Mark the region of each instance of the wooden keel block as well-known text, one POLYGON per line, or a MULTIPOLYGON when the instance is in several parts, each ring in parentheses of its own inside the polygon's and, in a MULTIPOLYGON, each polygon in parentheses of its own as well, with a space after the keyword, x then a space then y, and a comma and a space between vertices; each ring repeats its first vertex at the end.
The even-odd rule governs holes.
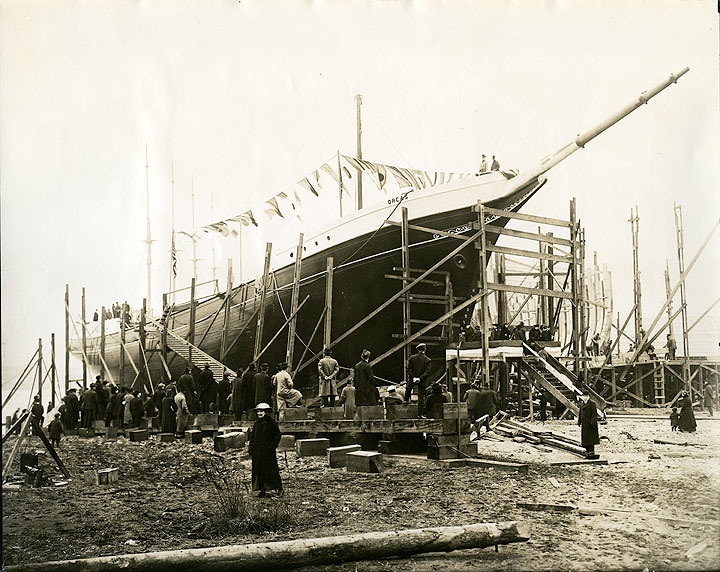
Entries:
POLYGON ((391 454, 392 452, 392 445, 390 440, 382 440, 378 442, 378 452, 384 454, 391 454))
POLYGON ((290 451, 295 450, 296 442, 296 438, 292 435, 282 435, 280 442, 277 449, 279 451, 290 451))
POLYGON ((128 435, 131 442, 136 442, 145 441, 149 439, 149 429, 136 429, 128 432, 128 435))
POLYGON ((428 445, 427 450, 427 458, 430 459, 440 460, 449 459, 464 459, 471 455, 477 455, 477 446, 474 444, 466 444, 459 447, 452 445, 428 445))
POLYGON ((215 429, 200 428, 203 438, 207 437, 210 438, 214 438, 217 432, 215 429))
POLYGON ((67 428, 63 429, 63 434, 67 436, 77 436, 78 434, 78 429, 70 429, 67 428))
POLYGON ((416 419, 418 416, 418 408, 417 404, 410 404, 406 405, 387 405, 387 415, 388 419, 416 419))
POLYGON ((159 436, 160 442, 173 442, 177 439, 176 438, 174 433, 160 433, 159 436))
POLYGON ((198 430, 186 430, 184 436, 185 442, 192 444, 201 444, 203 439, 202 431, 198 430))
POLYGON ((238 449, 244 447, 246 440, 245 434, 240 432, 235 432, 233 433, 227 433, 215 436, 214 441, 214 450, 217 452, 223 452, 229 449, 238 449))
POLYGON ((234 414, 220 414, 219 417, 219 424, 222 426, 227 426, 232 425, 235 419, 234 414))
POLYGON ((346 457, 348 453, 361 451, 361 446, 356 444, 354 445, 349 445, 337 447, 329 447, 327 450, 328 465, 332 468, 346 467, 346 457))
POLYGON ((280 421, 295 421, 304 420, 308 419, 308 411, 306 407, 296 407, 292 408, 282 409, 279 412, 279 417, 280 421))
POLYGON ((486 459, 475 459, 467 459, 465 464, 469 467, 484 468, 490 468, 507 472, 517 472, 521 474, 527 474, 529 467, 527 464, 523 464, 508 462, 502 462, 486 459))
POLYGON ((193 426, 203 429, 213 429, 217 430, 220 426, 219 419, 219 415, 210 413, 205 413, 201 414, 196 414, 193 426))
POLYGON ((442 418, 447 420, 448 419, 468 419, 469 415, 468 414, 467 403, 443 403, 442 406, 442 418))
POLYGON ((377 473, 382 472, 384 467, 383 462, 383 457, 381 453, 366 451, 358 451, 354 452, 346 453, 346 470, 352 472, 377 473))
POLYGON ((106 469, 102 469, 97 471, 98 481, 100 485, 107 485, 119 482, 119 473, 117 468, 108 468, 106 469))
POLYGON ((382 405, 378 405, 374 406, 358 406, 355 418, 361 420, 380 420, 384 419, 384 409, 382 405))
POLYGON ((98 485, 99 483, 98 470, 85 470, 83 473, 83 477, 86 484, 91 485, 98 485))
POLYGON ((446 459, 438 461, 440 465, 449 468, 460 468, 466 466, 466 459, 446 459))
POLYGON ((295 442, 295 447, 296 453, 299 457, 312 456, 325 456, 330 445, 330 440, 321 438, 319 439, 300 439, 295 442))
MULTIPOLYGON (((458 435, 446 434, 448 435, 439 435, 435 434, 428 436, 428 445, 435 446, 458 446, 458 435)), ((466 445, 470 443, 470 433, 464 433, 460 435, 459 442, 460 445, 466 445)))
POLYGON ((78 436, 81 438, 90 438, 95 436, 95 434, 94 429, 83 428, 79 428, 78 431, 78 436))
POLYGON ((340 420, 344 419, 344 407, 322 407, 315 410, 315 419, 321 421, 340 420))

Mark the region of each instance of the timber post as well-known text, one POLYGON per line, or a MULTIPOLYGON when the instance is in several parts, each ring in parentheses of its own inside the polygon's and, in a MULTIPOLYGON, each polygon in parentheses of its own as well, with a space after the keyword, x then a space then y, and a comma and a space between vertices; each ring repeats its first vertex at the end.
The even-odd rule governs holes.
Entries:
MULTIPOLYGON (((401 252, 403 279, 403 286, 410 282, 409 240, 408 215, 408 211, 407 207, 402 207, 401 212, 402 217, 401 232, 401 252)), ((404 297, 403 302, 403 339, 408 339, 411 334, 411 309, 410 292, 408 291, 404 297)), ((403 379, 408 381, 407 363, 410 356, 410 349, 407 345, 403 347, 403 379)))
POLYGON ((485 211, 482 203, 479 200, 477 205, 478 215, 478 220, 481 233, 480 238, 479 262, 480 280, 478 287, 481 297, 479 301, 481 305, 482 313, 483 375, 484 383, 484 387, 490 387, 489 356, 489 319, 488 296, 487 265, 487 251, 485 221, 485 211))
POLYGON ((579 320, 579 307, 577 267, 578 263, 578 231, 576 219, 576 204, 574 196, 570 202, 570 226, 571 248, 571 255, 572 261, 570 266, 571 278, 572 306, 572 352, 574 359, 573 371, 577 376, 579 372, 580 345, 579 332, 580 325, 579 320))
MULTIPOLYGON (((583 228, 579 228, 580 240, 579 279, 578 283, 579 289, 580 313, 580 351, 583 358, 587 357, 587 345, 588 317, 587 309, 586 294, 587 288, 585 282, 585 232, 583 228)), ((583 373, 587 373, 588 362, 584 358, 581 363, 581 368, 583 373)))
POLYGON ((38 386, 38 396, 39 394, 41 405, 42 403, 42 397, 43 399, 42 392, 43 381, 42 370, 42 338, 38 338, 38 362, 37 366, 38 386))
MULTIPOLYGON (((540 318, 537 323, 545 324, 549 321, 547 317, 548 300, 548 296, 540 296, 539 312, 540 318)), ((546 281, 546 262, 544 258, 539 258, 539 271, 538 284, 540 289, 546 289, 546 284, 549 280, 546 281)), ((542 239, 538 239, 538 252, 542 255, 546 254, 546 244, 542 239)), ((539 236, 542 234, 542 230, 539 225, 537 228, 539 236)))
POLYGON ((66 394, 70 384, 70 345, 69 322, 69 284, 66 283, 65 288, 65 360, 65 392, 66 394))
POLYGON ((258 314, 254 351, 253 358, 253 363, 257 360, 262 348, 262 341, 266 301, 269 279, 272 248, 272 243, 266 243, 266 248, 264 265, 262 289, 258 314))
MULTIPOLYGON (((296 313, 299 300, 299 294, 303 247, 304 237, 303 233, 299 233, 294 266, 294 274, 292 295, 291 302, 291 314, 296 313)), ((294 372, 293 365, 297 317, 295 314, 288 325, 288 335, 286 355, 286 360, 289 366, 289 370, 294 372)))
POLYGON ((682 376, 684 380, 686 390, 691 391, 692 385, 690 376, 689 355, 689 343, 687 313, 686 303, 685 280, 683 275, 685 271, 684 248, 684 234, 682 216, 682 206, 674 203, 674 209, 676 232, 677 249, 678 267, 681 278, 680 287, 681 319, 683 338, 683 349, 682 376))
MULTIPOLYGON (((551 257, 547 259, 547 290, 554 290, 554 284, 555 280, 554 273, 554 262, 551 257)), ((554 298, 552 295, 547 297, 547 320, 546 324, 551 327, 554 326, 554 315, 555 311, 554 302, 554 298)), ((554 255, 554 250, 552 241, 553 233, 549 231, 548 236, 550 240, 546 245, 546 253, 550 255, 554 255)))
POLYGON ((226 352, 227 344, 229 340, 230 314, 233 289, 233 276, 232 259, 228 257, 227 264, 227 270, 226 291, 224 308, 223 327, 221 338, 221 356, 224 356, 226 352))
POLYGON ((333 289, 334 267, 334 261, 333 257, 328 257, 326 261, 326 280, 325 303, 324 321, 323 342, 323 347, 325 348, 329 347, 331 342, 332 308, 333 289))
POLYGON ((53 408, 55 407, 56 399, 56 374, 55 351, 55 333, 51 333, 51 393, 51 397, 53 408))
POLYGON ((101 372, 101 379, 105 379, 106 372, 105 369, 105 351, 106 347, 105 318, 105 314, 106 310, 104 305, 101 308, 101 333, 100 346, 101 366, 100 364, 101 372))
POLYGON ((82 331, 82 348, 83 352, 82 367, 82 373, 83 389, 87 389, 87 364, 86 360, 87 352, 86 314, 85 295, 85 287, 82 288, 81 307, 82 331))
MULTIPOLYGON (((670 286, 669 264, 666 258, 666 265, 664 273, 666 293, 666 299, 670 298, 671 284, 670 286)), ((669 320, 668 327, 670 337, 674 339, 674 331, 672 319, 672 302, 671 298, 667 308, 668 322, 669 320)))
POLYGON ((188 355, 187 366, 192 372, 192 346, 194 346, 195 340, 196 303, 196 277, 191 278, 190 297, 189 324, 188 339, 190 345, 188 348, 188 355))
MULTIPOLYGON (((146 343, 146 322, 147 302, 147 298, 143 298, 142 307, 140 316, 139 327, 139 336, 140 354, 144 359, 145 352, 147 348, 146 343)), ((151 382, 149 377, 149 373, 146 368, 147 384, 148 386, 151 382)))
POLYGON ((127 301, 124 301, 122 307, 120 322, 120 338, 121 342, 120 355, 119 378, 119 386, 124 387, 125 359, 125 346, 126 334, 127 312, 128 307, 127 305, 127 301))
POLYGON ((629 220, 631 224, 632 242, 633 266, 634 299, 635 305, 635 346, 637 347, 640 343, 642 336, 641 332, 643 328, 642 319, 641 288, 639 265, 639 214, 637 204, 634 211, 631 206, 631 216, 629 220))
MULTIPOLYGON (((170 313, 165 311, 168 307, 168 294, 163 292, 162 302, 164 319, 162 324, 161 339, 161 353, 162 359, 165 364, 167 363, 167 353, 168 351, 167 340, 168 322, 170 318, 170 313)), ((167 381, 170 382, 171 380, 169 373, 167 381)))

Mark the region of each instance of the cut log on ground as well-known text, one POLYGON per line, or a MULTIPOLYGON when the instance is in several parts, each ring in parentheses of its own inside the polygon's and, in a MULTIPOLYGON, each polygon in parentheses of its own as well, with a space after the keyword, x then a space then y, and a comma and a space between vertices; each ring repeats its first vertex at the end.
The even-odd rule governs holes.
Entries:
POLYGON ((288 541, 144 553, 9 566, 6 571, 79 572, 111 571, 138 572, 175 571, 182 569, 198 571, 255 570, 285 569, 294 567, 404 556, 432 552, 448 552, 461 549, 480 548, 530 540, 528 530, 514 522, 482 523, 463 526, 414 529, 397 531, 364 533, 333 537, 311 538, 288 541))

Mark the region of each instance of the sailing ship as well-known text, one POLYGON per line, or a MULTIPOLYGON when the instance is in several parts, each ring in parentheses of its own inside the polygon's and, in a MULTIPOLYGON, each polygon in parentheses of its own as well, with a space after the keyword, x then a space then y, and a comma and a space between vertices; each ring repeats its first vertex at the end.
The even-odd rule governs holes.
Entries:
MULTIPOLYGON (((93 367, 103 368, 112 380, 121 385, 148 384, 148 380, 175 379, 190 362, 198 368, 209 362, 218 376, 225 369, 236 371, 253 362, 276 364, 288 358, 287 334, 279 335, 289 325, 293 307, 298 307, 294 337, 298 342, 290 366, 299 387, 313 386, 316 367, 309 367, 326 346, 332 347, 334 357, 348 369, 360 359, 362 349, 369 349, 374 357, 385 356, 375 367, 378 377, 395 382, 403 378, 404 351, 392 351, 409 332, 403 330, 403 297, 386 302, 427 269, 433 270, 422 283, 424 303, 413 306, 412 319, 418 324, 432 324, 455 304, 476 295, 481 266, 487 259, 481 260, 472 235, 477 234, 478 204, 508 212, 518 211, 548 182, 545 173, 673 83, 688 71, 687 67, 641 95, 613 115, 578 136, 525 173, 495 170, 459 177, 432 180, 421 173, 356 159, 350 163, 374 173, 402 172, 408 186, 381 202, 347 214, 321 229, 303 236, 302 247, 275 251, 266 261, 268 273, 222 292, 178 304, 165 307, 162 319, 126 329, 123 344, 120 333, 106 334, 102 358, 99 337, 89 339, 84 352, 80 340, 71 341, 72 352, 93 367), (404 208, 409 221, 405 250, 400 235, 404 208), (165 360, 157 350, 162 344, 171 347, 170 356, 165 360), (332 306, 325 308, 330 278, 332 306), (126 364, 124 377, 120 379, 121 361, 126 364), (317 335, 328 328, 331 335, 317 335)), ((451 316, 426 332, 430 357, 444 356, 445 347, 457 332, 451 316)), ((484 224, 502 228, 510 219, 497 214, 487 217, 484 224)), ((488 245, 495 242, 499 234, 487 233, 488 245)))

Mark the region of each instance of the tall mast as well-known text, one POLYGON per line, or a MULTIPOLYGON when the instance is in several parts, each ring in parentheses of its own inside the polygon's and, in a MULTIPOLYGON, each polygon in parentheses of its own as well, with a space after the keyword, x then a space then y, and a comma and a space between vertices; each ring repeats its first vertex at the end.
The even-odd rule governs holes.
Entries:
MULTIPOLYGON (((214 233, 211 237, 212 274, 212 278, 217 288, 217 274, 216 257, 215 244, 214 233)), ((214 221, 214 194, 211 190, 211 220, 214 221)))
POLYGON ((197 281, 197 248, 196 244, 197 238, 195 232, 195 204, 194 181, 194 177, 191 180, 191 201, 192 223, 192 227, 193 261, 193 277, 196 283, 197 281))
POLYGON ((151 301, 151 276, 152 258, 151 249, 152 245, 151 232, 150 209, 149 192, 149 169, 147 144, 146 142, 146 213, 147 235, 146 241, 147 249, 147 302, 148 308, 152 308, 151 301))
POLYGON ((631 224, 633 259, 633 271, 635 314, 635 347, 639 344, 642 338, 640 331, 642 327, 641 286, 639 264, 639 213, 637 204, 634 211, 631 207, 631 217, 629 220, 631 224))
MULTIPOLYGON (((362 95, 358 93, 355 97, 356 103, 356 121, 357 125, 356 129, 357 133, 357 151, 356 156, 360 161, 362 158, 362 134, 361 115, 362 95)), ((361 210, 363 205, 362 188, 362 171, 358 168, 357 179, 357 210, 361 210)))
POLYGON ((174 179, 174 162, 171 162, 171 248, 170 281, 171 303, 174 306, 175 300, 176 279, 177 269, 177 254, 175 240, 175 202, 174 179))
POLYGON ((242 234, 243 224, 238 222, 238 244, 239 248, 238 255, 238 262, 236 271, 237 277, 237 281, 240 285, 243 283, 242 268, 242 234))

